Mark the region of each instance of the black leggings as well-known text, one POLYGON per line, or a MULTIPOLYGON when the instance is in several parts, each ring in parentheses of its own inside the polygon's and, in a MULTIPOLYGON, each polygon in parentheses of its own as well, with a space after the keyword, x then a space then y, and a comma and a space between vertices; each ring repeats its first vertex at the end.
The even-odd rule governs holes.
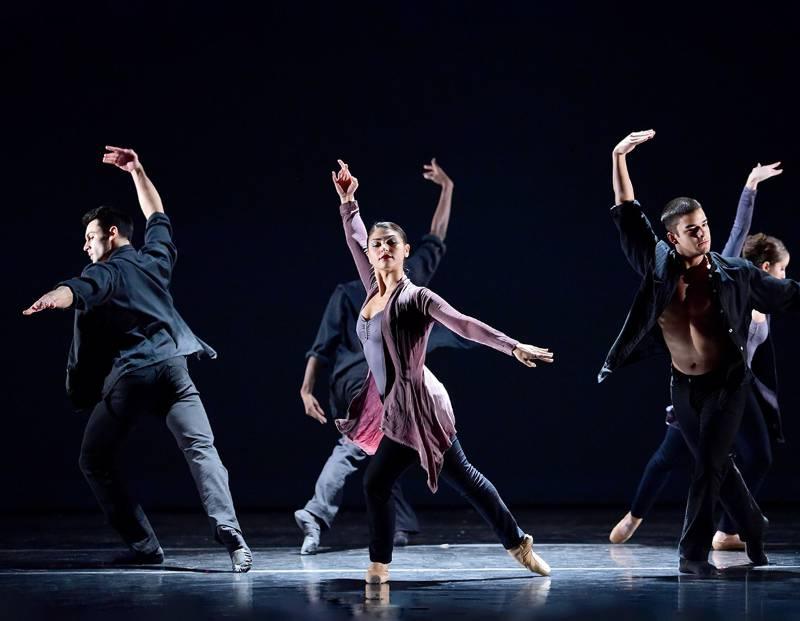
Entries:
MULTIPOLYGON (((371 562, 391 563, 392 558, 395 513, 391 491, 395 482, 408 467, 419 462, 418 453, 413 449, 395 442, 384 436, 366 471, 364 478, 364 492, 368 512, 370 541, 369 550, 371 562)), ((452 446, 445 452, 441 475, 442 480, 468 500, 483 518, 494 530, 498 538, 506 549, 514 548, 521 543, 524 534, 490 481, 468 462, 458 440, 454 439, 452 446)))

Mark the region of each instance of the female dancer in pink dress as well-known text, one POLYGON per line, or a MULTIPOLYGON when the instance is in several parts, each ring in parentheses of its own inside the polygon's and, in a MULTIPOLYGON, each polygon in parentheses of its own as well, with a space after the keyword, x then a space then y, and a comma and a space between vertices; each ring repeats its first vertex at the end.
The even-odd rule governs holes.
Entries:
POLYGON ((404 231, 392 222, 380 222, 374 225, 368 235, 354 198, 358 183, 340 159, 340 171, 331 175, 341 202, 340 210, 347 242, 367 293, 357 324, 357 333, 363 345, 369 369, 363 388, 350 404, 347 418, 337 420, 337 426, 344 435, 373 457, 363 479, 369 522, 371 563, 366 574, 367 583, 383 583, 389 580, 388 566, 392 558, 395 513, 391 498, 391 487, 407 468, 418 462, 426 472, 429 489, 437 491, 439 475, 471 503, 493 529, 506 550, 527 569, 546 576, 551 569, 532 549, 532 537, 521 530, 495 488, 466 458, 457 438, 452 407, 445 388, 424 365, 427 339, 435 320, 461 336, 515 357, 526 366, 535 367, 535 361, 553 362, 553 354, 548 350, 520 343, 474 318, 461 314, 429 289, 416 286, 405 276, 403 265, 410 251, 404 231))

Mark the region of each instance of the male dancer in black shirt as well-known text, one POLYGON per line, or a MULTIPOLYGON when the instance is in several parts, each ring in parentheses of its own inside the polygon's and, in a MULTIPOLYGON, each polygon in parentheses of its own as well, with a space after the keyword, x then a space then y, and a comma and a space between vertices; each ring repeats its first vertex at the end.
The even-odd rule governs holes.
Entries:
POLYGON ((631 133, 614 148, 612 155, 612 179, 616 203, 611 211, 626 259, 643 280, 623 327, 609 353, 597 380, 601 381, 618 368, 656 352, 668 351, 672 365, 671 392, 675 415, 695 461, 681 541, 679 568, 680 572, 714 576, 718 570, 707 560, 716 526, 715 513, 719 501, 736 523, 752 564, 765 566, 768 562, 763 545, 766 521, 729 454, 741 421, 745 399, 751 377, 744 357, 752 308, 767 314, 778 311, 800 311, 800 282, 774 278, 745 259, 723 257, 710 251, 711 236, 708 221, 700 203, 684 196, 668 202, 661 215, 669 243, 659 240, 635 197, 626 162, 627 154, 656 135, 653 130, 631 133))
POLYGON ((160 564, 165 555, 141 506, 130 498, 115 463, 120 446, 138 417, 149 414, 163 418, 185 456, 216 538, 229 552, 234 572, 246 572, 252 567, 252 555, 242 535, 229 489, 227 472, 218 455, 206 412, 187 370, 186 357, 191 354, 217 356, 214 351, 195 336, 174 308, 169 288, 177 253, 172 237, 170 220, 164 213, 160 197, 144 170, 135 151, 109 146, 102 160, 131 174, 146 221, 145 243, 138 252, 131 244, 134 223, 128 215, 109 207, 101 207, 84 214, 85 238, 84 249, 92 262, 79 277, 66 280, 34 302, 23 314, 30 315, 43 310, 76 308, 74 335, 67 368, 67 391, 77 408, 92 408, 81 447, 80 467, 109 521, 132 551, 120 561, 135 564, 160 564))

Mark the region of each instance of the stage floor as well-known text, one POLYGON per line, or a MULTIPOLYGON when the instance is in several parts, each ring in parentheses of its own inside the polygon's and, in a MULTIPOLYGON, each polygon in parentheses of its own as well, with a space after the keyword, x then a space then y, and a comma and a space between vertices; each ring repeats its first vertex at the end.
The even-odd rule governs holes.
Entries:
POLYGON ((3 547, 0 551, 0 602, 4 618, 183 619, 259 618, 264 619, 338 619, 361 618, 402 619, 496 618, 511 619, 755 619, 800 618, 800 558, 796 511, 768 512, 773 524, 768 551, 772 565, 761 568, 749 568, 744 553, 714 553, 712 561, 725 569, 722 577, 706 580, 677 573, 676 539, 680 529, 680 513, 663 513, 643 526, 636 542, 615 547, 603 541, 618 512, 587 510, 518 512, 521 523, 535 524, 536 550, 553 566, 550 578, 535 576, 516 565, 469 510, 425 512, 421 516, 424 530, 408 547, 395 550, 391 584, 367 587, 362 581, 368 558, 363 543, 342 541, 363 536, 363 515, 351 513, 343 516, 341 528, 331 532, 320 554, 300 557, 297 546, 299 542, 289 514, 244 515, 243 524, 253 524, 250 542, 254 549, 255 569, 244 575, 231 574, 226 553, 202 536, 203 521, 194 516, 157 516, 153 520, 168 555, 163 567, 116 568, 107 563, 121 549, 96 516, 2 518, 3 547), (17 531, 16 546, 7 534, 17 531))

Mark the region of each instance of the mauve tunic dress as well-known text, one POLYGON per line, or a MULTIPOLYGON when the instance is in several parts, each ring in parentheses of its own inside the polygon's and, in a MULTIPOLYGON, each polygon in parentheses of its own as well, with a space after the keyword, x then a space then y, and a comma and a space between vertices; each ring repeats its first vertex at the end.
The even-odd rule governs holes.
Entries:
MULTIPOLYGON (((427 341, 434 321, 438 322, 464 338, 486 345, 510 356, 519 342, 477 320, 460 313, 428 288, 415 286, 408 278, 404 278, 390 295, 381 320, 381 332, 385 349, 387 380, 385 398, 382 402, 372 374, 368 373, 362 389, 351 402, 346 418, 336 420, 337 427, 344 435, 370 455, 374 454, 383 436, 417 451, 431 491, 436 492, 444 455, 456 436, 455 422, 450 399, 444 387, 424 364, 427 341)), ((367 294, 364 305, 379 291, 372 268, 366 255, 367 231, 360 216, 357 201, 341 204, 340 211, 347 242, 367 294)))

